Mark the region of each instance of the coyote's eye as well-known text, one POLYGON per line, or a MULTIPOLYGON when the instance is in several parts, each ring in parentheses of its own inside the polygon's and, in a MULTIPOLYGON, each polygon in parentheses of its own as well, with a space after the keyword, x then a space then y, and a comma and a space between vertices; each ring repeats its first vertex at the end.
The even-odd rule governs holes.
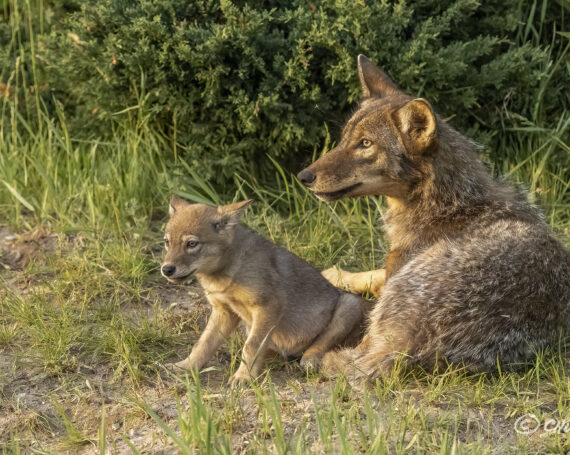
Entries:
POLYGON ((169 246, 169 240, 165 238, 164 240, 164 244, 167 249, 169 246))
POLYGON ((190 249, 194 248, 199 244, 197 243, 199 242, 191 240, 193 241, 188 241, 186 244, 186 248, 190 249))
POLYGON ((360 143, 360 146, 366 148, 370 147, 372 144, 372 142, 368 139, 362 139, 360 143))

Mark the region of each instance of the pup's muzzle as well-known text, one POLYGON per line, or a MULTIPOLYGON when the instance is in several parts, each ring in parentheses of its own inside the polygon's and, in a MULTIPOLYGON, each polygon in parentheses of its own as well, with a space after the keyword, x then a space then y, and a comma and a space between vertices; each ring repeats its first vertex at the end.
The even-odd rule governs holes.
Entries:
POLYGON ((161 269, 161 272, 163 276, 167 278, 173 276, 176 271, 176 266, 172 265, 163 265, 161 269))

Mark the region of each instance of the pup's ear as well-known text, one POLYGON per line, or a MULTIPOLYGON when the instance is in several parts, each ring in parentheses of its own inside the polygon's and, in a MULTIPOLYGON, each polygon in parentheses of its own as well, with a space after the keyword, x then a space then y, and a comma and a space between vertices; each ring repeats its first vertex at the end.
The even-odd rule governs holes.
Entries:
POLYGON ((434 148, 437 147, 438 141, 437 120, 429 102, 422 98, 418 98, 408 102, 391 114, 397 127, 402 134, 406 146, 411 154, 419 154, 433 151, 434 148))
POLYGON ((170 201, 169 210, 169 215, 172 216, 176 212, 177 208, 183 207, 184 206, 189 205, 189 203, 183 199, 174 194, 171 197, 170 201))
POLYGON ((217 211, 220 216, 220 218, 214 222, 214 228, 217 230, 230 229, 236 226, 240 221, 242 213, 246 210, 245 209, 254 201, 250 199, 245 201, 238 202, 223 206, 219 206, 217 211))
POLYGON ((378 68, 364 55, 360 54, 358 57, 358 72, 364 98, 375 97, 382 97, 399 92, 397 87, 384 72, 378 68))

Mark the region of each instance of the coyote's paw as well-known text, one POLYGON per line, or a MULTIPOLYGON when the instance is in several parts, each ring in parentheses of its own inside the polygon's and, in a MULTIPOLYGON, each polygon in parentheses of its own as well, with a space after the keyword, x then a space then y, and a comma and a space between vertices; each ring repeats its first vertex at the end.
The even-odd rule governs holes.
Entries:
POLYGON ((341 269, 337 267, 331 267, 321 272, 322 276, 328 281, 332 284, 337 287, 343 287, 345 284, 343 278, 345 272, 341 269))
POLYGON ((355 362, 360 356, 359 348, 351 348, 347 349, 326 352, 324 356, 323 355, 321 370, 324 376, 331 378, 343 375, 350 379, 355 377, 355 371, 359 370, 359 369, 355 362))

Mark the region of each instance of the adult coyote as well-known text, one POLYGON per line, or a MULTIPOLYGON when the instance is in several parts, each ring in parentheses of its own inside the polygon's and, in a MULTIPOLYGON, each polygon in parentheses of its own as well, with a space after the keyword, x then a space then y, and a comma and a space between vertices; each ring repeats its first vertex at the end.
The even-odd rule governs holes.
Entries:
POLYGON ((324 201, 367 195, 385 195, 389 206, 383 221, 391 244, 385 270, 366 274, 340 274, 356 292, 370 277, 373 290, 381 294, 371 313, 367 334, 357 347, 327 354, 324 359, 325 368, 343 370, 357 376, 378 377, 389 371, 397 354, 406 352, 410 363, 431 367, 439 360, 463 363, 472 371, 493 371, 498 364, 514 367, 532 359, 534 351, 557 342, 560 331, 568 328, 570 300, 570 254, 549 231, 539 210, 527 202, 526 196, 509 184, 492 178, 478 157, 476 144, 456 131, 434 113, 428 101, 403 94, 386 75, 361 54, 358 59, 358 68, 364 99, 343 130, 339 145, 298 174, 298 178, 324 201))

